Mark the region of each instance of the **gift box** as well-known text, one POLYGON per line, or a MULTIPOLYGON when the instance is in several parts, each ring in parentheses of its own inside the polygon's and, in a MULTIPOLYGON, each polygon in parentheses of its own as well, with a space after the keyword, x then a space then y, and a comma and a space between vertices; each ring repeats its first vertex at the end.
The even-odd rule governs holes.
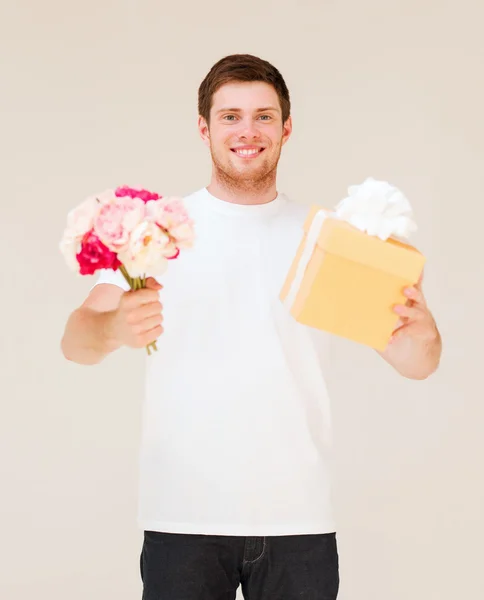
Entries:
POLYGON ((405 240, 396 238, 396 232, 405 237, 416 228, 409 215, 409 203, 400 192, 388 184, 369 179, 361 186, 350 187, 350 196, 338 205, 337 210, 325 209, 318 206, 311 207, 305 223, 301 242, 280 294, 281 299, 298 322, 365 345, 381 351, 386 348, 399 319, 393 308, 396 304, 406 304, 403 288, 415 285, 421 276, 426 259, 420 251, 405 240))

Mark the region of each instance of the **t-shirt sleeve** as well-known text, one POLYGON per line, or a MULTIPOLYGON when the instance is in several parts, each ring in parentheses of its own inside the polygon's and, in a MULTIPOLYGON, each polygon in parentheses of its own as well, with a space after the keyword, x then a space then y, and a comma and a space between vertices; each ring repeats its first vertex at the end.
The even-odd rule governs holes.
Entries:
POLYGON ((124 291, 128 291, 130 287, 122 274, 119 270, 103 269, 97 272, 97 277, 91 289, 100 284, 112 284, 117 286, 123 289, 124 291))

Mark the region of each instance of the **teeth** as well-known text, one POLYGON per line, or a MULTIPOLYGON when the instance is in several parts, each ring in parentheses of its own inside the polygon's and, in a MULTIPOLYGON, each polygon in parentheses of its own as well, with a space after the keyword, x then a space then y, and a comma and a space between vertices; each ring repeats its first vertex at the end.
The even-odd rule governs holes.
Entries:
POLYGON ((259 153, 259 150, 257 149, 249 149, 251 150, 243 149, 239 149, 241 150, 237 150, 236 153, 243 156, 251 156, 259 153))

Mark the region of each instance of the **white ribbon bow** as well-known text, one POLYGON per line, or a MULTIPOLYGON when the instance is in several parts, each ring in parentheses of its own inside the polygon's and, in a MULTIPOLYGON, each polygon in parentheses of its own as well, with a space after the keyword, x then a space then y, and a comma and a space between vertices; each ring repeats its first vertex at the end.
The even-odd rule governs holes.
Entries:
POLYGON ((408 239, 411 234, 416 231, 417 227, 412 217, 412 209, 408 200, 400 190, 386 182, 376 180, 368 177, 362 184, 348 187, 348 196, 339 202, 335 209, 334 216, 351 224, 360 230, 370 235, 376 236, 384 241, 393 236, 399 238, 408 239))

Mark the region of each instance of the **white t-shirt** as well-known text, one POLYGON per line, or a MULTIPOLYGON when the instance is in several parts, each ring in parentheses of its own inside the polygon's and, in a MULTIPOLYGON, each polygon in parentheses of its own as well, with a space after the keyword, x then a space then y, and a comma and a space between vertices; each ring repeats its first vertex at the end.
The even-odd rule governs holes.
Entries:
MULTIPOLYGON (((146 358, 146 379, 140 459, 139 526, 145 530, 178 533, 259 536, 326 533, 336 531, 331 502, 330 468, 331 424, 330 405, 323 371, 330 336, 297 323, 278 297, 301 238, 308 207, 292 202, 282 193, 272 202, 261 205, 232 204, 215 197, 204 188, 183 199, 197 229, 194 248, 183 251, 158 280, 164 285, 159 295, 164 307, 164 332, 157 342, 158 350, 146 358)), ((112 283, 128 289, 120 272, 103 271, 96 283, 112 283)))

